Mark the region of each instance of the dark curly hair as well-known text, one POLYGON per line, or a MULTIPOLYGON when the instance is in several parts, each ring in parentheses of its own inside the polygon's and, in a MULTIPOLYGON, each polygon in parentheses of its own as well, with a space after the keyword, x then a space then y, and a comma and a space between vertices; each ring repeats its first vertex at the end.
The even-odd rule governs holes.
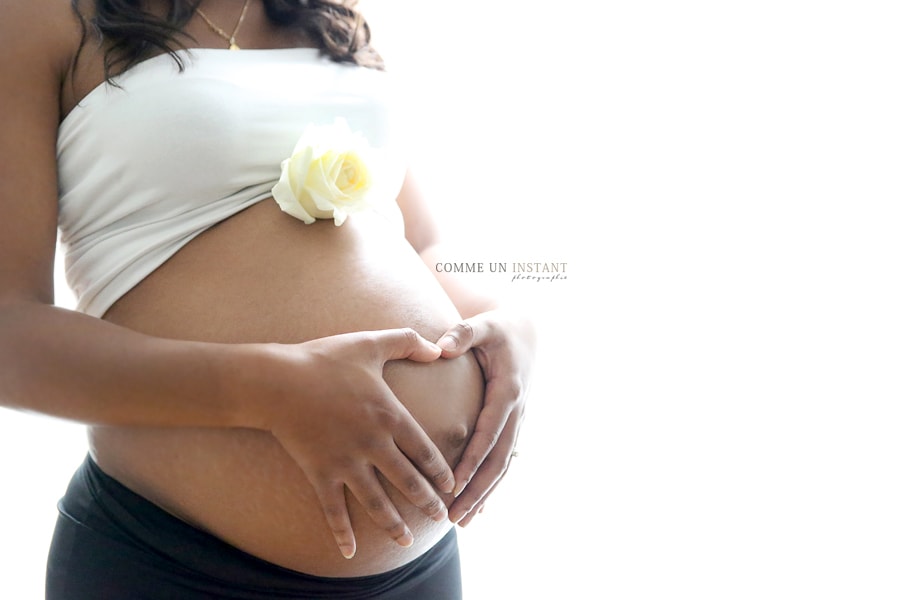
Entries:
MULTIPOLYGON (((142 0, 94 0, 93 16, 86 18, 81 8, 82 0, 71 0, 72 6, 82 24, 82 48, 90 33, 107 45, 104 67, 107 78, 127 70, 139 62, 162 52, 169 53, 182 69, 183 63, 175 51, 184 47, 177 39, 183 27, 193 16, 202 0, 169 0, 169 10, 163 19, 144 10, 142 0)), ((297 29, 311 39, 321 51, 335 61, 353 63, 382 70, 385 66, 380 56, 370 45, 371 33, 367 23, 355 8, 357 0, 262 0, 267 17, 276 25, 297 29)))

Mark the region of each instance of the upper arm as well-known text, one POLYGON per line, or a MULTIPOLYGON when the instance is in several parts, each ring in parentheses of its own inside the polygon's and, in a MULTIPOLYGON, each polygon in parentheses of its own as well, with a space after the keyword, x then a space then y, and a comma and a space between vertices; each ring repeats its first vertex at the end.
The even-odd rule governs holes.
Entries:
POLYGON ((56 135, 60 117, 60 91, 70 63, 74 17, 66 0, 6 0, 0 6, 0 39, 4 40, 4 52, 0 54, 0 187, 0 301, 27 299, 53 303, 53 265, 55 253, 57 212, 56 135))

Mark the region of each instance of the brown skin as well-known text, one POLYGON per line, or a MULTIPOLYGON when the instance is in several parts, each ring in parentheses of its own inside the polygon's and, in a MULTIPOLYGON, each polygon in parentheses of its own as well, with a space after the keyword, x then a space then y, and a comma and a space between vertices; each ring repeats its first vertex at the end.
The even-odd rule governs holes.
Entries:
MULTIPOLYGON (((423 553, 449 526, 445 516, 464 525, 477 513, 506 470, 522 417, 534 342, 531 325, 459 281, 427 270, 442 257, 437 225, 410 178, 398 200, 405 217, 405 243, 362 216, 338 228, 325 221, 305 227, 265 201, 203 234, 120 300, 102 320, 52 307, 57 212, 55 146, 57 125, 79 99, 103 80, 101 56, 89 42, 73 75, 71 66, 81 32, 67 0, 10 0, 0 10, 0 36, 8 47, 0 60, 0 88, 0 270, 0 404, 89 423, 92 451, 101 467, 169 511, 253 553, 292 569, 343 577, 382 571, 423 553), (456 348, 437 348, 431 341, 457 340, 456 348), (265 258, 294 256, 276 263, 265 258)), ((259 2, 251 2, 239 42, 245 48, 304 45, 266 22, 259 2)), ((219 2, 204 9, 216 23, 233 22, 242 2, 219 2)), ((186 27, 200 46, 221 47, 222 41, 197 18, 186 27)))

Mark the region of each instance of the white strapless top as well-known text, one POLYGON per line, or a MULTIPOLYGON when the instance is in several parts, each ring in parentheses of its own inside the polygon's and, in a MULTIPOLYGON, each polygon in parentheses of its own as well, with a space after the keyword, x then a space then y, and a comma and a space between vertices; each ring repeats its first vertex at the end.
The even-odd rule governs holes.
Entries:
MULTIPOLYGON (((195 49, 178 52, 186 64, 182 73, 169 55, 152 57, 91 91, 65 118, 58 131, 57 153, 59 174, 59 228, 66 259, 66 278, 77 299, 77 310, 100 317, 113 303, 204 230, 269 196, 279 178, 281 161, 290 155, 299 136, 309 124, 326 125, 341 117, 376 148, 403 148, 389 78, 384 72, 332 61, 313 48, 262 50, 195 49)), ((374 203, 386 217, 397 221, 402 231, 402 218, 394 201, 404 175, 401 169, 388 175, 393 193, 374 203)))

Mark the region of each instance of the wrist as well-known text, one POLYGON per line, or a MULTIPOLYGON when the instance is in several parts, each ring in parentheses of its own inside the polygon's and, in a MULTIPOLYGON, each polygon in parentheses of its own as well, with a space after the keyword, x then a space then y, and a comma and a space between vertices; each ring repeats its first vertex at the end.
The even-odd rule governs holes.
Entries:
POLYGON ((271 402, 272 394, 267 388, 271 386, 274 379, 266 374, 273 372, 273 363, 277 362, 276 344, 259 343, 228 344, 220 354, 216 372, 216 388, 231 426, 264 430, 270 430, 270 411, 267 402, 271 402))
POLYGON ((234 344, 224 353, 219 388, 235 426, 272 432, 279 425, 287 407, 295 405, 304 388, 302 382, 308 382, 310 372, 308 368, 310 352, 305 344, 260 343, 234 344))

